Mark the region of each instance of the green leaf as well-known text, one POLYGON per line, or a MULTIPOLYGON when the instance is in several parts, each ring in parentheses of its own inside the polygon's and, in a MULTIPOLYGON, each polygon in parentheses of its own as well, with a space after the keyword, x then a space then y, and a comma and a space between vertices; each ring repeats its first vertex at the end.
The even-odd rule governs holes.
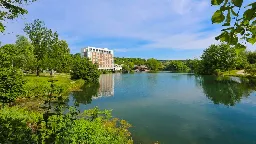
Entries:
POLYGON ((225 17, 221 10, 217 10, 212 17, 212 19, 211 19, 213 23, 220 23, 224 21, 225 17))
POLYGON ((231 10, 228 10, 228 15, 227 13, 226 22, 222 25, 225 26, 230 26, 231 18, 231 10))
POLYGON ((251 36, 253 37, 247 39, 247 41, 253 45, 254 43, 255 45, 256 39, 256 35, 251 36))
POLYGON ((252 22, 252 25, 256 25, 256 20, 252 22))
POLYGON ((214 5, 219 5, 225 0, 211 0, 211 4, 214 5))
POLYGON ((241 7, 243 3, 243 0, 232 0, 232 3, 237 7, 241 7))
POLYGON ((237 49, 244 49, 245 51, 246 48, 247 47, 242 44, 238 43, 237 43, 235 47, 237 49))
POLYGON ((3 24, 1 22, 0 24, 0 32, 4 32, 5 29, 3 24))
POLYGON ((244 13, 243 16, 245 20, 249 20, 249 21, 253 19, 253 16, 256 11, 256 10, 251 9, 247 9, 244 13))
POLYGON ((238 16, 238 15, 232 8, 231 11, 234 16, 238 16))

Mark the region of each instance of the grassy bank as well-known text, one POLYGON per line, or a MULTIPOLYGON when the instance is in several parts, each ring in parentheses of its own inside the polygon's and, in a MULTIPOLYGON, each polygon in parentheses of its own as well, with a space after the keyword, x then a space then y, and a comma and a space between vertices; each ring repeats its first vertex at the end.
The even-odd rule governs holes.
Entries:
POLYGON ((25 80, 26 82, 24 86, 25 91, 21 98, 30 98, 43 96, 47 95, 47 94, 51 88, 51 83, 48 81, 51 80, 56 80, 56 82, 54 83, 57 88, 61 90, 61 95, 66 95, 71 91, 79 90, 82 85, 84 85, 84 80, 77 80, 75 81, 70 79, 70 75, 66 74, 58 74, 54 76, 42 76, 38 77, 34 75, 31 75, 25 76, 25 80))
POLYGON ((35 111, 41 111, 40 107, 43 103, 46 97, 49 93, 51 90, 51 84, 48 80, 55 80, 54 85, 55 89, 59 91, 61 93, 58 95, 62 95, 65 100, 66 97, 67 99, 70 92, 80 90, 81 87, 85 84, 84 80, 80 79, 81 80, 71 80, 70 76, 71 75, 62 73, 63 74, 57 74, 53 76, 47 75, 43 75, 39 77, 35 75, 26 75, 25 78, 24 91, 22 95, 20 96, 16 100, 12 105, 13 105, 35 111))

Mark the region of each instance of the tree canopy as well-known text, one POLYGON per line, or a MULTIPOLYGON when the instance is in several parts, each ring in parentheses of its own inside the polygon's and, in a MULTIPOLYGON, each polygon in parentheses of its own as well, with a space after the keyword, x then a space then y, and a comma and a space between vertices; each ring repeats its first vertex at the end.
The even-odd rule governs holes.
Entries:
POLYGON ((0 32, 3 32, 5 30, 5 26, 4 26, 3 22, 9 19, 13 20, 13 19, 18 17, 19 15, 23 15, 28 13, 29 12, 20 5, 22 5, 30 3, 35 1, 37 0, 0 0, 0 32))
POLYGON ((149 59, 148 59, 146 63, 147 67, 152 71, 157 71, 162 67, 162 63, 157 60, 153 58, 149 59))
POLYGON ((206 74, 213 74, 215 70, 219 69, 221 71, 227 71, 232 69, 235 68, 236 64, 236 60, 237 56, 235 49, 236 48, 231 48, 230 46, 225 44, 220 44, 222 45, 212 45, 204 51, 201 57, 202 61, 201 62, 203 68, 201 72, 201 73, 206 74))
POLYGON ((213 14, 212 19, 212 23, 222 24, 223 27, 222 32, 219 36, 216 37, 216 40, 220 40, 221 42, 225 42, 230 45, 236 46, 237 48, 241 48, 245 49, 246 47, 245 48, 246 43, 248 43, 255 44, 256 40, 256 2, 247 3, 243 0, 211 0, 211 4, 220 8, 213 14))

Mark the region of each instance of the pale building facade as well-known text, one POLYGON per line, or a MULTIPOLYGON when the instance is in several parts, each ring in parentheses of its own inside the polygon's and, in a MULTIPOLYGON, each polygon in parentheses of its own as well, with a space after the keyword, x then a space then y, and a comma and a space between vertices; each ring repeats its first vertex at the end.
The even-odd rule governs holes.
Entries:
POLYGON ((82 48, 81 52, 81 56, 89 58, 92 62, 93 63, 98 65, 100 67, 97 69, 108 70, 113 70, 114 68, 114 55, 113 50, 109 50, 108 48, 103 48, 89 47, 85 47, 87 48, 82 48))
POLYGON ((114 71, 122 71, 122 65, 115 64, 114 67, 114 71))

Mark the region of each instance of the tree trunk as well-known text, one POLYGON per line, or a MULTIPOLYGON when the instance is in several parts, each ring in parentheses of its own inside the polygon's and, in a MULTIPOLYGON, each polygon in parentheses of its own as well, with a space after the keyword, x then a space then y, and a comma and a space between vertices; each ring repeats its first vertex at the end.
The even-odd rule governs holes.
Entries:
POLYGON ((53 76, 53 69, 51 69, 50 74, 50 76, 53 76))
POLYGON ((37 74, 35 75, 39 76, 40 74, 40 69, 38 65, 37 67, 37 71, 36 69, 37 74))

